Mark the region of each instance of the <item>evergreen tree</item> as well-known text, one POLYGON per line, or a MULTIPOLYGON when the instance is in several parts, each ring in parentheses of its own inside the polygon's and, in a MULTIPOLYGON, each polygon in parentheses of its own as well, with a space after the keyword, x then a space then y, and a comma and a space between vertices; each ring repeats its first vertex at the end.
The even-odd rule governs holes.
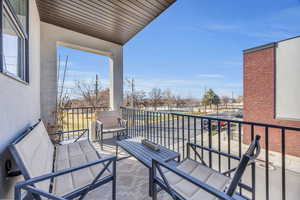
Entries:
POLYGON ((211 108, 212 105, 216 105, 220 104, 220 99, 218 95, 211 89, 209 89, 204 95, 202 101, 203 104, 207 106, 208 104, 211 108))

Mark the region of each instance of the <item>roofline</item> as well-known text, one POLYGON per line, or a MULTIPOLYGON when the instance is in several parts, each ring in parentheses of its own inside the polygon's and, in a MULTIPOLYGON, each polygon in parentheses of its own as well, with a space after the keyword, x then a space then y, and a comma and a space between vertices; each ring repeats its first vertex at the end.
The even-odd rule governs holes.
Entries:
POLYGON ((159 13, 151 20, 146 24, 145 25, 144 27, 139 30, 126 41, 120 45, 123 46, 126 44, 132 39, 139 33, 143 30, 157 18, 163 13, 171 7, 177 0, 175 0, 169 4, 166 8, 159 13))
POLYGON ((271 43, 270 43, 263 45, 262 45, 255 47, 243 50, 243 53, 250 53, 256 51, 265 49, 269 48, 273 48, 277 46, 277 43, 275 42, 271 43))
POLYGON ((256 51, 265 49, 270 48, 274 48, 276 47, 278 43, 290 40, 297 38, 300 38, 300 35, 296 36, 285 39, 270 43, 269 43, 262 45, 247 49, 243 50, 243 53, 248 53, 256 51))

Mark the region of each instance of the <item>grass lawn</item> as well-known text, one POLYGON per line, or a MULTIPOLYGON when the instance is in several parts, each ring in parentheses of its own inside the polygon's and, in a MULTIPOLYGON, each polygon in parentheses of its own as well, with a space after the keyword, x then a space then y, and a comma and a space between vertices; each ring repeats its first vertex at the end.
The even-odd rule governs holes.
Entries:
POLYGON ((69 113, 65 112, 63 115, 63 119, 60 123, 62 126, 64 131, 72 130, 85 129, 89 128, 90 122, 91 122, 96 119, 95 113, 69 113))

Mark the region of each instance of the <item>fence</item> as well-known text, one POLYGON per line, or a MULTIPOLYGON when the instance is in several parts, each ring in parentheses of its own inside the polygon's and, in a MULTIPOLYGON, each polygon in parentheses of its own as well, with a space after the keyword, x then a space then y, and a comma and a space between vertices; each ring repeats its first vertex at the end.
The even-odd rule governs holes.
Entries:
POLYGON ((62 111, 62 116, 59 120, 59 123, 64 131, 69 131, 89 128, 89 125, 92 120, 95 120, 97 111, 105 111, 110 109, 107 107, 77 107, 71 108, 73 107, 69 108, 63 108, 62 111))
MULTIPOLYGON (((249 143, 257 133, 262 136, 261 144, 264 149, 261 154, 259 162, 264 163, 257 167, 255 163, 251 164, 242 181, 242 184, 251 186, 254 191, 249 193, 250 188, 239 188, 239 193, 253 199, 283 199, 296 199, 299 194, 299 189, 294 185, 293 174, 291 176, 286 169, 286 132, 291 131, 295 134, 300 134, 300 128, 294 127, 290 127, 259 123, 217 118, 213 117, 190 115, 178 113, 148 111, 122 107, 122 115, 128 122, 128 134, 132 137, 144 137, 180 153, 183 159, 187 157, 187 148, 186 143, 190 142, 203 145, 221 151, 239 156, 243 154, 249 143), (281 152, 275 152, 279 155, 280 165, 277 169, 276 174, 272 169, 270 158, 271 152, 270 148, 272 144, 269 139, 275 135, 281 138, 280 142, 281 152), (287 183, 287 174, 292 179, 287 183), (255 184, 259 182, 259 187, 255 184), (287 188, 287 184, 292 186, 287 188), (270 181, 270 176, 273 181, 270 181), (257 182, 257 175, 259 178, 257 182)), ((209 166, 219 171, 233 167, 236 163, 229 158, 225 158, 221 155, 213 156, 211 153, 205 154, 202 149, 201 155, 209 164, 209 166)))

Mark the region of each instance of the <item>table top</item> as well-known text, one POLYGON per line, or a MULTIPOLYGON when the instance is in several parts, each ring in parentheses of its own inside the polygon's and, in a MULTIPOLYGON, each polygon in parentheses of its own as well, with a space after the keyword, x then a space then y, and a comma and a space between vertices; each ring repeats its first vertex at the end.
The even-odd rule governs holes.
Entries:
POLYGON ((152 166, 152 160, 153 158, 167 162, 175 159, 180 156, 180 154, 165 147, 161 146, 159 151, 152 150, 141 143, 142 137, 136 137, 138 138, 127 139, 119 141, 117 141, 117 145, 119 146, 129 154, 131 155, 144 164, 146 167, 151 168, 152 166))

